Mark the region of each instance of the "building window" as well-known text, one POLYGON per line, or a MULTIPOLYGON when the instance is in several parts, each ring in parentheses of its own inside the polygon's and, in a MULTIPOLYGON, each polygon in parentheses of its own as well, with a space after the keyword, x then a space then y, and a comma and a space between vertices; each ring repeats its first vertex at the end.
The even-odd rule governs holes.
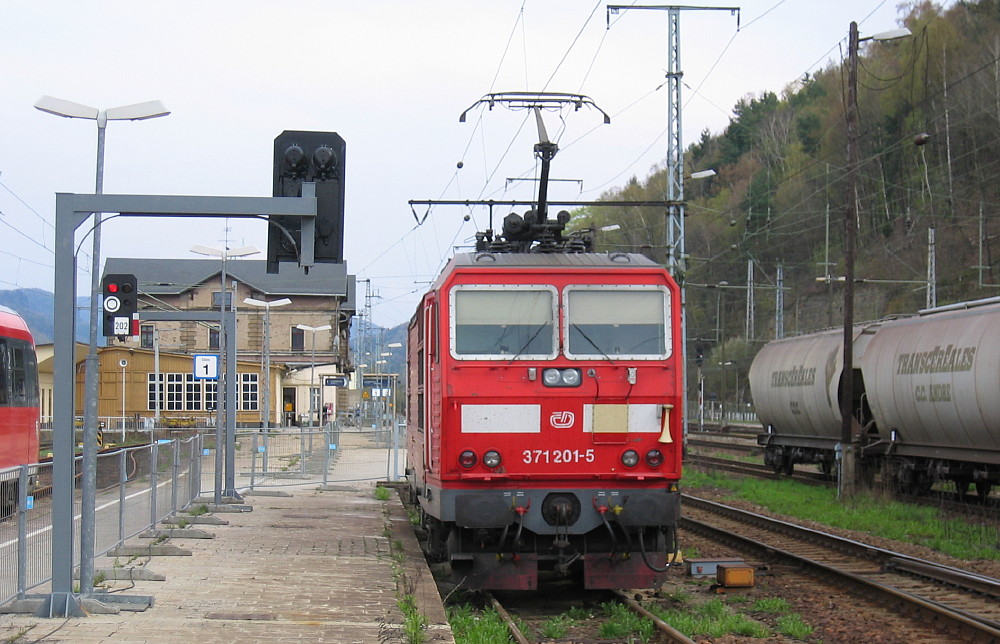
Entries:
POLYGON ((187 373, 185 376, 185 383, 186 409, 190 411, 200 411, 202 408, 202 391, 201 380, 195 379, 193 373, 187 373))
POLYGON ((293 351, 304 351, 304 330, 296 327, 291 327, 291 347, 293 351))
POLYGON ((214 349, 216 350, 220 349, 220 327, 217 325, 209 326, 209 344, 208 342, 209 349, 214 349))
POLYGON ((239 408, 243 411, 255 411, 259 409, 259 374, 255 373, 240 373, 238 376, 238 388, 239 408))
POLYGON ((184 384, 185 376, 190 374, 178 373, 166 373, 166 402, 165 409, 168 411, 184 411, 184 384))
POLYGON ((140 347, 149 349, 154 347, 154 325, 150 324, 142 324, 140 327, 140 347))
POLYGON ((217 409, 218 399, 218 380, 204 380, 205 405, 206 411, 214 411, 217 409))
MULTIPOLYGON (((221 292, 217 291, 212 291, 212 307, 217 309, 220 305, 220 302, 222 302, 222 296, 221 292)), ((225 301, 228 309, 232 309, 233 293, 227 289, 225 301)))
POLYGON ((156 373, 149 373, 147 376, 147 410, 157 410, 157 393, 159 400, 159 409, 163 409, 163 393, 164 373, 159 373, 159 387, 156 386, 156 373))
POLYGON ((321 391, 320 387, 310 387, 311 407, 311 412, 319 412, 321 407, 320 396, 321 398, 321 391))

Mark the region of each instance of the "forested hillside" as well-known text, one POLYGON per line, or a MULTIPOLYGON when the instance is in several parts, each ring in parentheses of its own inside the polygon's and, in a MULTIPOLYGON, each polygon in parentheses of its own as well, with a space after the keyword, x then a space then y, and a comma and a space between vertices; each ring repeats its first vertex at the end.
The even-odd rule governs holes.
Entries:
MULTIPOLYGON (((926 305, 929 256, 929 231, 933 230, 937 304, 1000 295, 1000 271, 996 247, 1000 222, 1000 0, 961 1, 945 11, 930 2, 909 3, 901 11, 901 22, 913 35, 893 42, 861 42, 858 77, 859 137, 855 227, 857 244, 856 285, 855 319, 860 321, 920 309, 926 305)), ((729 400, 746 399, 745 374, 753 354, 776 333, 775 285, 779 265, 784 277, 784 328, 786 335, 842 323, 843 285, 824 276, 843 276, 845 212, 849 198, 845 179, 847 132, 845 111, 847 88, 846 37, 835 62, 820 71, 790 82, 780 93, 766 89, 740 100, 724 133, 705 132, 685 152, 685 173, 712 168, 718 174, 708 179, 686 181, 686 259, 684 277, 687 286, 689 355, 702 354, 709 391, 719 388, 728 363, 729 400), (748 264, 753 268, 753 313, 748 322, 748 264)), ((664 212, 651 208, 588 208, 575 213, 574 227, 621 225, 621 230, 600 234, 598 250, 623 249, 644 252, 663 262, 667 254, 664 212)), ((662 200, 666 194, 663 169, 604 196, 611 200, 662 200)))

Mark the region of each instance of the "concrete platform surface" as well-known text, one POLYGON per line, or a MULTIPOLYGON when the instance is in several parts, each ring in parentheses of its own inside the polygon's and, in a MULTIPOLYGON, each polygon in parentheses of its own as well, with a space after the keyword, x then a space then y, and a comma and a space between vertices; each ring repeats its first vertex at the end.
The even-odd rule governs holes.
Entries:
MULTIPOLYGON (((387 502, 376 499, 370 484, 326 490, 286 488, 292 496, 247 496, 244 502, 253 506, 253 511, 225 514, 228 525, 211 526, 215 539, 167 540, 193 553, 184 557, 100 557, 95 563, 96 568, 143 566, 166 577, 164 581, 104 581, 113 594, 155 597, 154 607, 143 611, 65 619, 0 614, 0 641, 140 644, 185 642, 239 644, 254 642, 407 643, 402 616, 397 600, 411 594, 427 623, 423 641, 430 643, 454 643, 440 599, 395 489, 387 502)), ((127 544, 148 544, 148 539, 134 539, 127 544)))

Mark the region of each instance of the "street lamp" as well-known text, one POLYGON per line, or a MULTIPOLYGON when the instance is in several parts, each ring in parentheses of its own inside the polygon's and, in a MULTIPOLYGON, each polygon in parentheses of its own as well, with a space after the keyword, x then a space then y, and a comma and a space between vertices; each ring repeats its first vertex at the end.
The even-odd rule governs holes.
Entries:
MULTIPOLYGON (((85 359, 84 394, 84 431, 83 478, 81 486, 81 589, 88 594, 93 588, 93 555, 95 539, 94 511, 96 500, 97 423, 98 407, 98 369, 97 346, 98 302, 101 291, 100 264, 101 229, 102 213, 94 212, 91 278, 89 330, 89 348, 85 359)), ((116 107, 103 110, 66 100, 44 95, 34 103, 34 107, 41 111, 61 117, 94 120, 98 127, 95 194, 103 194, 103 186, 106 124, 108 120, 143 120, 165 116, 170 114, 159 100, 116 107)))
MULTIPOLYGON (((221 377, 216 382, 216 433, 215 476, 215 501, 217 505, 221 503, 222 483, 222 446, 225 445, 226 457, 226 488, 227 496, 236 497, 235 482, 235 399, 230 400, 229 391, 235 392, 236 383, 225 379, 225 390, 218 385, 224 381, 221 377), (226 429, 225 444, 222 440, 223 408, 226 412, 226 429)), ((226 262, 228 258, 251 255, 261 252, 255 246, 248 246, 235 249, 218 249, 196 244, 189 249, 194 253, 221 258, 220 328, 219 350, 222 357, 220 373, 228 373, 229 366, 226 360, 228 341, 225 319, 228 301, 226 279, 226 262)))
POLYGON ((270 405, 270 389, 271 385, 270 370, 270 326, 269 315, 271 307, 278 307, 290 304, 291 300, 287 298, 271 301, 259 300, 247 297, 242 301, 246 304, 257 307, 264 308, 264 353, 263 357, 264 367, 264 381, 262 425, 265 431, 270 427, 272 411, 270 405))
POLYGON ((857 220, 856 191, 858 164, 858 134, 857 130, 858 114, 858 59, 860 42, 869 40, 886 41, 908 36, 911 32, 905 27, 859 39, 858 24, 852 21, 849 28, 848 59, 848 85, 846 123, 847 127, 847 166, 846 170, 847 200, 845 211, 845 273, 843 339, 843 361, 840 396, 841 426, 841 468, 838 479, 838 492, 840 496, 853 496, 855 489, 855 451, 852 422, 853 414, 853 348, 855 228, 857 220))
MULTIPOLYGON (((727 380, 726 371, 727 373, 727 367, 732 367, 736 365, 735 361, 728 361, 718 362, 718 364, 721 368, 721 393, 723 409, 722 421, 725 425, 725 402, 727 394, 726 390, 727 380)), ((738 380, 738 371, 736 377, 736 381, 734 385, 735 389, 736 402, 739 403, 738 380)))
POLYGON ((328 330, 332 329, 332 326, 328 324, 315 327, 303 324, 298 324, 296 328, 304 331, 308 331, 312 332, 311 362, 310 373, 309 410, 310 426, 316 426, 313 419, 314 409, 314 394, 315 358, 316 332, 328 330))

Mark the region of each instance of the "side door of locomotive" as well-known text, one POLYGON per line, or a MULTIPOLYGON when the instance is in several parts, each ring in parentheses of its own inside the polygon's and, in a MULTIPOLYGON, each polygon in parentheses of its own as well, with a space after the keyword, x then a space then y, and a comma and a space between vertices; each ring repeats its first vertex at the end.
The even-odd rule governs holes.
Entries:
POLYGON ((425 450, 424 457, 425 471, 433 473, 440 473, 441 459, 441 439, 443 402, 442 371, 441 367, 439 317, 438 312, 439 304, 434 294, 429 294, 423 312, 424 346, 425 350, 424 369, 424 388, 425 450))

